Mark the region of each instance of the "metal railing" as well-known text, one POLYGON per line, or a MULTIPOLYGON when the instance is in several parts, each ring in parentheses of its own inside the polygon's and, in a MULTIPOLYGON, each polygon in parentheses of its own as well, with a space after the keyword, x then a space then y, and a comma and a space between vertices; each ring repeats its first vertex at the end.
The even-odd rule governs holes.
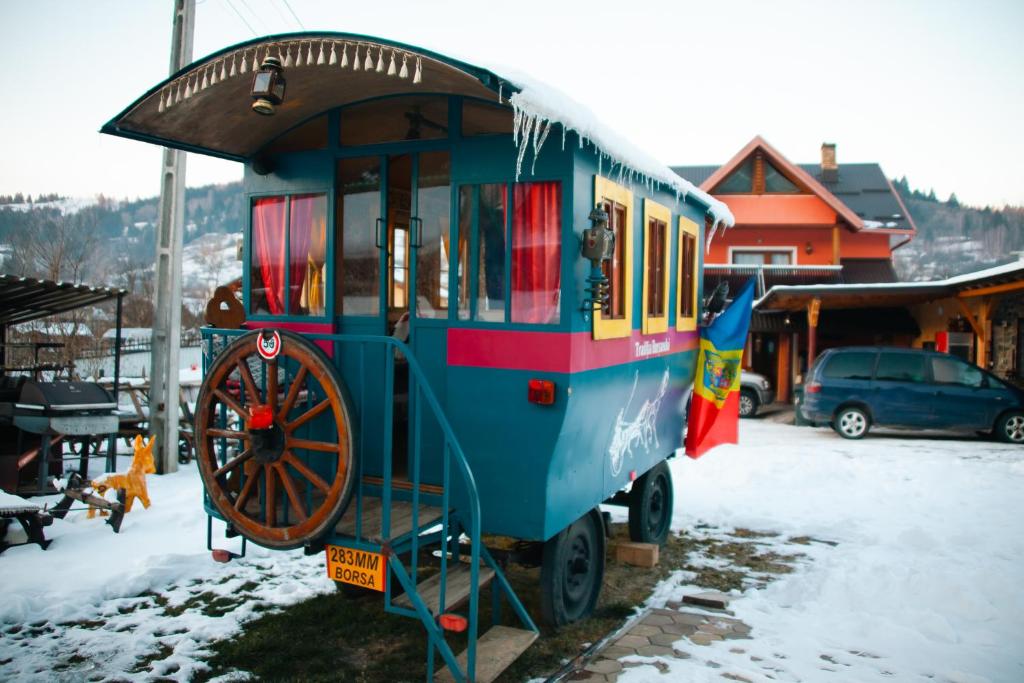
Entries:
MULTIPOLYGON (((371 425, 383 432, 381 501, 382 505, 381 538, 388 545, 392 541, 391 512, 394 489, 392 469, 396 351, 407 361, 409 372, 409 471, 411 475, 411 531, 409 568, 404 565, 397 552, 390 552, 388 564, 409 598, 413 610, 392 604, 390 580, 385 584, 385 610, 420 619, 426 628, 430 645, 428 656, 428 679, 432 680, 435 647, 457 680, 474 680, 479 623, 479 576, 481 560, 495 572, 495 605, 499 605, 502 594, 524 625, 535 633, 539 631, 490 554, 482 544, 480 500, 472 470, 442 406, 433 390, 419 361, 408 344, 388 336, 321 334, 302 334, 309 341, 331 343, 335 359, 341 358, 342 346, 354 346, 358 349, 359 385, 358 407, 360 443, 358 449, 357 478, 354 502, 356 506, 355 539, 357 545, 365 542, 362 516, 364 493, 361 478, 368 424, 366 367, 367 347, 383 346, 384 358, 383 425, 371 425), (470 588, 467 658, 464 675, 436 619, 445 608, 448 567, 450 561, 460 562, 460 533, 469 536, 470 588), (420 528, 421 473, 423 462, 421 447, 423 424, 421 405, 426 405, 443 435, 441 493, 437 495, 442 512, 439 530, 428 533, 420 528), (439 615, 432 615, 417 591, 418 564, 421 547, 440 542, 439 615), (464 487, 465 508, 453 512, 451 502, 451 472, 453 463, 464 487)), ((204 350, 204 371, 212 359, 216 336, 223 336, 226 340, 250 331, 202 328, 203 341, 210 337, 210 355, 204 350)))

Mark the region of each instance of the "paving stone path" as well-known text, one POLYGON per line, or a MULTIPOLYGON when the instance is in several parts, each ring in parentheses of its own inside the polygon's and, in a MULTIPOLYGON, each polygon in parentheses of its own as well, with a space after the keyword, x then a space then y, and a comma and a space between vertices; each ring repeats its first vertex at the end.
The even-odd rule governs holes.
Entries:
MULTIPOLYGON (((664 662, 634 659, 638 657, 659 657, 685 659, 691 656, 686 649, 691 646, 707 646, 716 641, 749 638, 751 628, 724 610, 693 610, 681 603, 669 602, 665 608, 651 610, 628 629, 599 650, 587 664, 565 679, 577 682, 614 682, 625 668, 649 663, 664 671, 668 669, 664 662)), ((742 677, 729 675, 732 680, 745 681, 742 677)))

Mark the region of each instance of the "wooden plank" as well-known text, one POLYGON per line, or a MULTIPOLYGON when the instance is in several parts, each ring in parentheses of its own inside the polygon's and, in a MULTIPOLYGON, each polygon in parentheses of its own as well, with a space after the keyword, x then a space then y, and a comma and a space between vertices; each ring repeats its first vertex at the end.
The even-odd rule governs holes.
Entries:
MULTIPOLYGON (((476 656, 476 674, 473 680, 477 683, 489 683, 494 680, 534 642, 538 636, 536 632, 502 626, 493 626, 477 641, 476 656)), ((455 681, 454 674, 446 667, 436 674, 435 680, 441 682, 455 681)), ((456 658, 460 668, 465 669, 467 658, 467 652, 463 652, 456 658)))
MULTIPOLYGON (((443 611, 448 611, 469 597, 471 586, 471 566, 460 562, 449 565, 446 575, 445 606, 443 610, 438 610, 439 603, 441 580, 440 572, 421 582, 417 587, 417 591, 423 601, 431 612, 436 615, 443 611)), ((494 570, 488 567, 481 566, 478 575, 478 586, 483 587, 494 577, 494 570)), ((409 595, 403 595, 394 600, 394 605, 410 609, 414 608, 409 595)))
MULTIPOLYGON (((363 501, 362 526, 362 536, 366 541, 383 542, 382 533, 383 504, 380 498, 364 496, 363 501)), ((408 533, 413 530, 412 504, 404 501, 392 501, 391 512, 391 538, 393 539, 408 533)), ((356 537, 356 506, 354 500, 335 528, 336 533, 356 537)), ((442 518, 441 508, 421 504, 418 508, 418 524, 421 528, 434 523, 442 518)))

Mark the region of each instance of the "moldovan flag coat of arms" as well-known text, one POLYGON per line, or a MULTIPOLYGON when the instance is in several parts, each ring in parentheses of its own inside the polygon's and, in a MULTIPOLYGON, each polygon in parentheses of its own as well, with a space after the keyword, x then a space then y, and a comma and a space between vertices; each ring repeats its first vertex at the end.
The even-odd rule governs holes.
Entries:
POLYGON ((742 354, 752 313, 754 279, 749 279, 728 307, 708 327, 701 329, 699 351, 693 385, 693 394, 688 420, 688 428, 685 443, 685 453, 696 459, 715 446, 738 442, 739 396, 742 354))

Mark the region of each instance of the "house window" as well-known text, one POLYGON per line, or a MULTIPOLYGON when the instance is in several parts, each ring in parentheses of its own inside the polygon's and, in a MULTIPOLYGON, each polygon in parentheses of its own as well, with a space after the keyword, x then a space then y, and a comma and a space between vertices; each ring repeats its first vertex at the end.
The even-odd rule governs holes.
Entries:
POLYGON ((250 272, 250 309, 254 314, 323 316, 325 312, 326 246, 326 194, 305 194, 289 196, 262 197, 252 200, 252 238, 250 272))
POLYGON ((791 265, 794 261, 794 251, 790 249, 785 250, 753 250, 733 251, 731 255, 731 263, 738 265, 791 265))
POLYGON ((602 205, 609 217, 609 228, 615 233, 615 246, 612 259, 603 263, 602 267, 609 286, 609 297, 604 307, 594 313, 593 339, 604 339, 629 337, 632 330, 632 272, 633 250, 632 227, 632 194, 627 188, 595 175, 595 204, 602 205))
POLYGON ((680 331, 691 331, 696 329, 698 262, 698 228, 697 224, 683 217, 679 217, 679 261, 678 265, 679 279, 677 290, 677 306, 676 329, 680 331))
POLYGON ((669 258, 668 237, 668 226, 670 222, 670 213, 667 208, 646 198, 644 204, 644 271, 642 299, 644 314, 642 330, 644 334, 660 333, 667 330, 668 315, 666 302, 668 287, 669 258))
POLYGON ((459 189, 459 269, 458 304, 459 318, 490 322, 509 322, 525 324, 557 324, 560 316, 561 231, 561 182, 535 182, 533 183, 465 185, 459 189))

